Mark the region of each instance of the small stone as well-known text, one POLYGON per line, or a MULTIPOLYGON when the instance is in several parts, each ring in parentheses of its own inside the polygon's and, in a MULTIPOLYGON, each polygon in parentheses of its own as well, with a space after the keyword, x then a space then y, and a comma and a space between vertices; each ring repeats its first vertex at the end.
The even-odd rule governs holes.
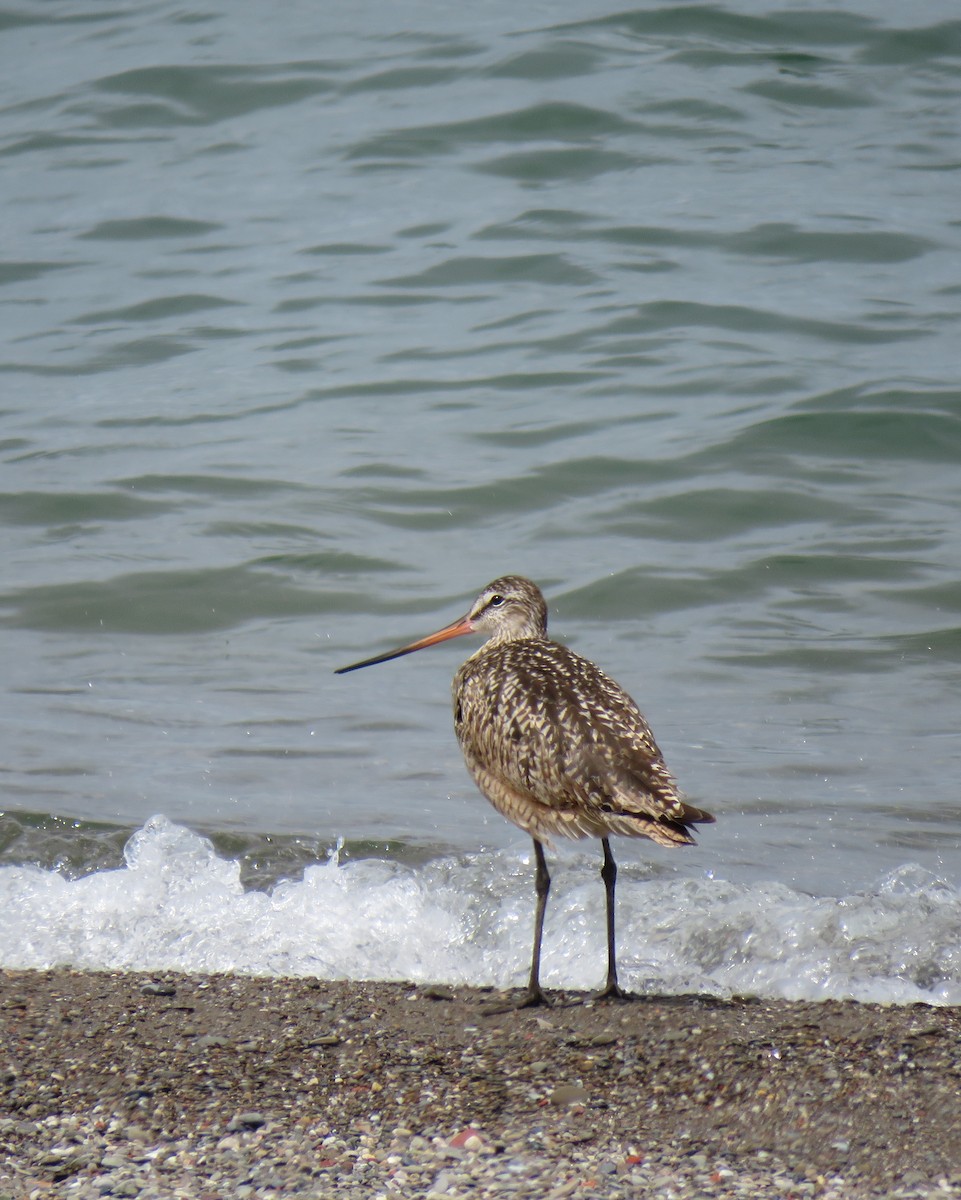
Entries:
POLYGON ((449 1141, 449 1146, 469 1150, 476 1150, 481 1148, 484 1144, 483 1138, 477 1130, 469 1126, 455 1135, 449 1141))
POLYGON ((126 1197, 134 1197, 138 1196, 141 1190, 141 1185, 132 1179, 126 1178, 110 1182, 109 1194, 113 1196, 126 1197))
POLYGON ((251 1130, 259 1128, 266 1123, 266 1117, 259 1113, 254 1111, 249 1111, 235 1115, 227 1125, 228 1131, 233 1132, 241 1130, 251 1130))
POLYGON ((589 1093, 580 1085, 567 1084, 556 1087, 548 1097, 549 1103, 556 1106, 561 1106, 584 1103, 589 1099, 589 1093))
POLYGON ((582 1181, 578 1178, 574 1178, 555 1188, 547 1194, 545 1200, 566 1200, 581 1188, 582 1181))
POLYGON ((144 984, 140 989, 142 993, 149 995, 164 996, 172 996, 176 994, 176 990, 175 986, 169 983, 157 981, 153 981, 144 984))
POLYGON ((427 1197, 439 1196, 443 1196, 450 1192, 456 1185, 453 1177, 450 1172, 446 1170, 442 1170, 436 1178, 430 1189, 427 1193, 427 1197))

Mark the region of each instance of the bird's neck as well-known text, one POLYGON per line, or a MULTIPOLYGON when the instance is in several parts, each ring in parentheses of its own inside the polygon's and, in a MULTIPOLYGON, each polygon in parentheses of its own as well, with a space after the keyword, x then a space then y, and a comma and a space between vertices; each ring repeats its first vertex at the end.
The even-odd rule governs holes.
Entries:
POLYGON ((543 642, 547 640, 545 632, 536 630, 526 631, 519 631, 515 630, 492 634, 470 657, 475 658, 494 649, 510 645, 521 645, 527 642, 543 642))

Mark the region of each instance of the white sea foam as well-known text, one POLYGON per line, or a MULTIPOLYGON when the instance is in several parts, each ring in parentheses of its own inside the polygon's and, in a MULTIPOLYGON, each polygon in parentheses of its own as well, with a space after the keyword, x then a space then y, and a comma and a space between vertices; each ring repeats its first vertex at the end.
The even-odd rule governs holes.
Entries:
MULTIPOLYGON (((238 864, 219 857, 206 839, 158 815, 128 841, 125 867, 74 879, 32 867, 0 868, 0 963, 6 967, 171 970, 506 985, 523 983, 529 950, 532 890, 529 857, 523 849, 442 860, 415 867, 382 859, 341 862, 337 856, 266 893, 243 889, 238 864)), ((778 883, 749 885, 708 878, 638 879, 624 871, 617 891, 621 980, 632 991, 821 999, 846 998, 895 1003, 961 1003, 961 894, 955 886, 910 863, 887 875, 869 890, 838 897, 812 897, 778 883)), ((551 893, 546 933, 543 981, 550 987, 595 988, 603 979, 603 893, 596 871, 565 865, 551 893)))

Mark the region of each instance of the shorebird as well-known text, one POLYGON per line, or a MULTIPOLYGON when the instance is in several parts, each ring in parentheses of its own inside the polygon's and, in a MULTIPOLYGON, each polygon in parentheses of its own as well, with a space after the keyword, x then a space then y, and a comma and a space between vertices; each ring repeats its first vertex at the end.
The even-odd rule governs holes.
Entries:
POLYGON ((643 715, 631 697, 595 664, 547 637, 547 607, 539 587, 523 576, 503 576, 487 585, 462 618, 423 638, 337 670, 337 675, 381 663, 459 636, 482 633, 487 639, 457 671, 452 686, 455 731, 470 773, 481 792, 501 814, 532 837, 536 864, 534 938, 528 986, 518 1007, 548 1003, 539 980, 544 915, 551 882, 544 851, 552 837, 600 837, 603 851, 601 874, 606 894, 608 968, 606 985, 599 997, 624 997, 617 978, 615 936, 615 886, 617 870, 608 839, 612 834, 648 838, 666 847, 693 844, 689 825, 714 822, 713 815, 684 802, 643 715))

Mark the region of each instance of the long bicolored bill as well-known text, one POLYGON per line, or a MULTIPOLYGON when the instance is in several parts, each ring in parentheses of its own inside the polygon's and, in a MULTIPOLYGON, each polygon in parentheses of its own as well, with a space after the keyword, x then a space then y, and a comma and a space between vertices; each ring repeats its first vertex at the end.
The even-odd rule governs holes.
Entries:
POLYGON ((365 667, 385 662, 447 640, 474 632, 469 616, 464 616, 451 624, 423 638, 404 646, 335 670, 334 674, 344 674, 365 667))

